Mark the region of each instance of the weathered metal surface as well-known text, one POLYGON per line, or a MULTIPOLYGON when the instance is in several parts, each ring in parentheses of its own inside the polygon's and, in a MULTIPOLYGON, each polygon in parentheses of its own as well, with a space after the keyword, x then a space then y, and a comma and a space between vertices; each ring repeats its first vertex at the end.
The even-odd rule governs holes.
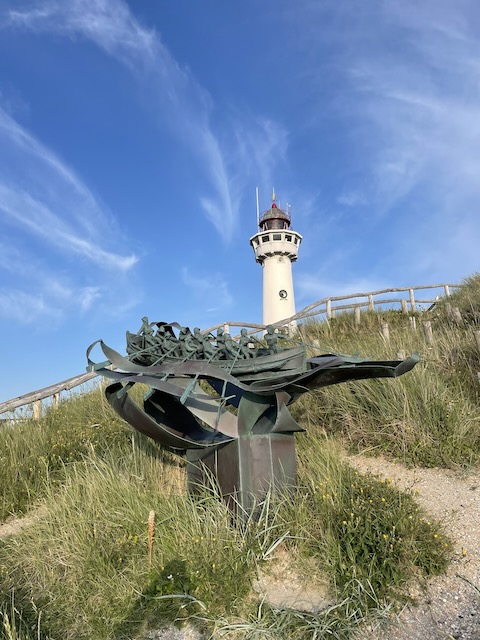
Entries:
POLYGON ((237 343, 220 329, 216 337, 172 323, 150 323, 144 317, 138 334, 127 333, 127 357, 123 356, 99 340, 87 349, 88 368, 114 381, 106 388, 106 397, 117 413, 136 429, 174 452, 186 452, 189 488, 203 486, 214 479, 226 499, 247 510, 272 487, 287 488, 295 484, 295 432, 303 430, 291 416, 288 406, 302 394, 318 387, 359 379, 399 376, 410 370, 419 359, 415 355, 403 361, 371 361, 352 356, 328 354, 306 359, 306 344, 283 349, 272 327, 267 328, 265 343, 253 340, 243 330, 237 343), (141 408, 130 397, 129 390, 136 383, 146 384, 150 389, 141 408), (91 360, 90 354, 97 344, 107 359, 97 365, 91 360))

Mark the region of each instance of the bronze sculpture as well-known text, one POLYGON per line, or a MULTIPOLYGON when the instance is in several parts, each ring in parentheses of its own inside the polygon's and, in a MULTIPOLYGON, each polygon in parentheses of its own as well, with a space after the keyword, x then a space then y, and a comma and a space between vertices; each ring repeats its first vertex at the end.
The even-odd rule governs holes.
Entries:
POLYGON ((368 361, 355 356, 332 354, 308 357, 305 343, 282 349, 273 325, 266 328, 265 344, 252 337, 243 328, 237 342, 220 328, 215 336, 205 336, 197 327, 193 332, 177 323, 151 322, 144 318, 138 334, 127 333, 127 357, 122 356, 100 340, 92 344, 87 351, 88 368, 114 381, 105 389, 106 397, 117 413, 136 429, 177 453, 186 453, 189 487, 204 485, 212 474, 224 496, 246 510, 272 486, 288 487, 295 485, 295 432, 303 430, 291 416, 288 406, 304 393, 323 386, 359 379, 399 376, 413 368, 419 357, 414 355, 403 361, 368 361), (143 383, 149 386, 142 409, 135 403, 127 391, 136 383, 143 383), (96 343, 100 346, 107 360, 96 365, 89 356, 96 343), (152 325, 158 328, 153 336, 152 325))

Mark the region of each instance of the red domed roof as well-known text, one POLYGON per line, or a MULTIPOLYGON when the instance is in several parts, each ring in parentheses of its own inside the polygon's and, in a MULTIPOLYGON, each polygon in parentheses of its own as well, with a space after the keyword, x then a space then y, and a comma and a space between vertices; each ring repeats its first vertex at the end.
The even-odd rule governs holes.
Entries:
POLYGON ((281 209, 274 203, 273 203, 272 207, 266 211, 261 215, 259 220, 260 224, 266 220, 277 219, 283 220, 290 223, 291 219, 289 214, 281 209))

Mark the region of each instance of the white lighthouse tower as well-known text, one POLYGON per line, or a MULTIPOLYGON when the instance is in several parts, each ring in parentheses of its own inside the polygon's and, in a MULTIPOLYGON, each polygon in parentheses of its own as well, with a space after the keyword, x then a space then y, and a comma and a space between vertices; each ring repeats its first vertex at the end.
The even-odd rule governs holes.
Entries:
MULTIPOLYGON (((291 229, 291 215, 277 206, 275 193, 273 191, 271 208, 264 212, 258 218, 259 232, 250 238, 250 243, 254 250, 256 261, 261 264, 263 271, 263 325, 272 324, 295 314, 295 308, 292 272, 292 263, 297 260, 299 246, 302 240, 302 236, 291 229)), ((288 328, 294 331, 296 323, 292 322, 288 328)))

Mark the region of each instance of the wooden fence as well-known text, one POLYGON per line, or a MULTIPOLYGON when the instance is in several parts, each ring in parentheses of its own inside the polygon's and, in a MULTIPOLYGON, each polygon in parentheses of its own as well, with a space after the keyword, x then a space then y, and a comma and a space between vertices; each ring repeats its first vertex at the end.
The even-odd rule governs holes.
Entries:
MULTIPOLYGON (((444 296, 449 297, 452 289, 460 288, 460 284, 435 284, 430 285, 385 289, 371 292, 324 298, 309 305, 291 317, 275 323, 278 328, 287 327, 294 321, 301 321, 316 317, 328 320, 335 317, 338 312, 354 311, 356 323, 360 322, 362 310, 373 311, 377 307, 381 305, 387 308, 400 308, 404 314, 409 315, 413 326, 416 322, 414 314, 420 310, 419 305, 432 305, 444 296), (418 292, 426 291, 430 293, 434 290, 439 291, 433 298, 430 294, 429 299, 415 297, 418 292), (387 294, 400 294, 400 296, 383 298, 387 294)), ((0 403, 0 414, 11 412, 21 407, 32 407, 32 414, 34 418, 39 418, 42 413, 42 402, 50 398, 53 406, 58 405, 61 393, 79 386, 97 377, 96 372, 88 372, 68 379, 40 390, 28 393, 14 399, 0 403)), ((265 325, 247 322, 227 321, 207 328, 202 333, 208 333, 222 327, 228 333, 232 327, 249 328, 249 334, 257 333, 265 329, 265 325)), ((388 326, 383 329, 386 338, 388 326)), ((455 309, 450 311, 455 317, 455 309)))
MULTIPOLYGON (((458 284, 434 284, 432 285, 419 285, 411 287, 383 289, 370 292, 363 292, 320 299, 304 308, 291 317, 287 318, 275 323, 277 327, 287 327, 292 321, 300 321, 314 318, 330 320, 336 316, 337 312, 354 312, 358 322, 362 310, 373 311, 380 305, 391 309, 401 309, 404 314, 409 315, 421 311, 420 305, 434 305, 441 297, 449 297, 452 291, 462 286, 458 284), (381 297, 387 294, 401 294, 395 297, 381 297), (420 291, 422 297, 416 297, 420 291), (435 295, 430 294, 434 291, 435 295)), ((229 321, 209 327, 206 331, 213 331, 221 327, 228 331, 230 327, 248 327, 252 329, 251 333, 264 330, 265 326, 260 324, 245 323, 229 321)))
POLYGON ((40 390, 28 393, 8 401, 0 403, 0 414, 4 413, 11 412, 21 407, 32 406, 32 416, 37 419, 42 415, 42 401, 46 400, 51 398, 52 406, 58 406, 61 392, 70 390, 82 385, 98 376, 97 372, 90 372, 78 375, 40 390))

